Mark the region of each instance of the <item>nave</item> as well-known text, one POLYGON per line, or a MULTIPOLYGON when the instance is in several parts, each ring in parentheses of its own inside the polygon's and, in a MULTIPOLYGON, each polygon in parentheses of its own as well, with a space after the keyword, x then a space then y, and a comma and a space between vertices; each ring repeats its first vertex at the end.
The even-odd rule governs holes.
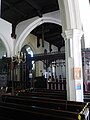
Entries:
MULTIPOLYGON (((60 119, 65 120, 89 120, 89 114, 90 104, 88 100, 86 100, 89 99, 89 90, 87 99, 86 98, 85 92, 84 97, 84 102, 71 101, 67 100, 67 99, 66 80, 61 78, 60 77, 60 81, 48 81, 48 78, 46 83, 45 78, 44 80, 42 76, 40 77, 35 78, 38 82, 35 81, 33 85, 32 84, 30 81, 28 82, 21 80, 23 81, 17 81, 13 80, 2 83, 3 87, 1 85, 0 94, 0 118, 3 120, 17 120, 15 119, 21 118, 24 120, 28 119, 35 120, 57 119, 58 120, 60 119)), ((1 63, 6 62, 7 64, 4 64, 5 66, 0 68, 2 68, 8 70, 10 70, 9 69, 10 65, 11 64, 10 59, 3 59, 1 63), (6 67, 8 65, 9 65, 9 67, 8 68, 6 67)), ((14 77, 16 73, 16 68, 14 63, 14 67, 13 71, 10 72, 14 74, 9 74, 12 76, 10 77, 15 79, 14 77)), ((25 77, 25 81, 27 79, 28 81, 28 77, 25 76, 23 74, 23 79, 25 77)), ((3 80, 6 78, 4 77, 2 80, 3 80)), ((3 64, 2 64, 1 65, 3 66, 3 64)), ((23 68, 22 66, 21 68, 23 68)), ((17 66, 17 63, 16 64, 17 66)), ((1 70, 3 71, 2 69, 1 70)))

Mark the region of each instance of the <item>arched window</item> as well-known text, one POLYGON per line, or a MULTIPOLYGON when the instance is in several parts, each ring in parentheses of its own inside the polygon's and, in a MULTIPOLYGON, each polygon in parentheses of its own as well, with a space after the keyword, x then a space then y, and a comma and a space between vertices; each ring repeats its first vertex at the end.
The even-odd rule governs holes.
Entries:
MULTIPOLYGON (((31 55, 31 57, 33 57, 33 53, 34 54, 32 49, 29 45, 25 45, 21 50, 21 52, 26 53, 29 55, 31 55)), ((32 69, 34 69, 35 68, 34 61, 32 61, 32 69)))
POLYGON ((26 49, 27 53, 31 55, 32 58, 33 56, 33 52, 30 46, 29 45, 26 49))

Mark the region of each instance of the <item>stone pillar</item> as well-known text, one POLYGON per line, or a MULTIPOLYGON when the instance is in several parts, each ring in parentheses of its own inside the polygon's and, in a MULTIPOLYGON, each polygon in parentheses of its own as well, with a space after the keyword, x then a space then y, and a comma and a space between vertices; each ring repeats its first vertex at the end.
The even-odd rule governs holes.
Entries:
POLYGON ((67 100, 76 101, 83 101, 83 85, 82 70, 82 64, 81 49, 81 38, 83 33, 81 33, 83 32, 77 29, 69 29, 71 30, 67 30, 62 34, 64 38, 65 42, 65 52, 66 56, 65 54, 66 58, 66 78, 67 94, 67 100))

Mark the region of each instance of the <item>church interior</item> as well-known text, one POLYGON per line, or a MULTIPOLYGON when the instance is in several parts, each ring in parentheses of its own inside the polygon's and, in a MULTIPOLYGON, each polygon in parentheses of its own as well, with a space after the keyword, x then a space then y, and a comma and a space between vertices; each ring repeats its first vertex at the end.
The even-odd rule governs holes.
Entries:
POLYGON ((1 28, 0 33, 0 120, 16 120, 19 118, 23 120, 29 120, 27 119, 36 120, 44 120, 48 119, 61 120, 89 120, 90 116, 90 71, 90 48, 84 46, 86 45, 84 36, 87 37, 83 33, 85 30, 83 21, 80 21, 80 17, 76 13, 78 9, 79 0, 50 0, 52 1, 44 0, 0 0, 0 24, 1 28), (74 20, 73 16, 77 18, 77 21, 74 20), (73 10, 73 12, 69 10, 73 10))

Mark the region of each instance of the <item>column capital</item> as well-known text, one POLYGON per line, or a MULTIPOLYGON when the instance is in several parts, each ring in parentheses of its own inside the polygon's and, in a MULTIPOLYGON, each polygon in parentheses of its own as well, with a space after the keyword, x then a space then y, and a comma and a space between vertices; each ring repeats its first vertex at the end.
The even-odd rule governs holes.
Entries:
POLYGON ((62 34, 62 35, 64 39, 64 40, 73 39, 74 39, 75 36, 79 37, 80 40, 83 34, 83 31, 78 29, 68 29, 70 30, 65 30, 62 34))

